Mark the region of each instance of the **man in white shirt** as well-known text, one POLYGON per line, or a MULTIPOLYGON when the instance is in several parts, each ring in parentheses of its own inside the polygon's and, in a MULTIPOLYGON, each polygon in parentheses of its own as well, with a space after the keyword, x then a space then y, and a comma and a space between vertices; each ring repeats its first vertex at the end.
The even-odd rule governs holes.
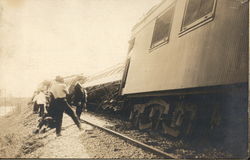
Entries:
POLYGON ((56 121, 56 132, 57 136, 61 136, 61 127, 62 123, 63 113, 64 112, 70 116, 79 129, 81 129, 81 125, 73 111, 70 107, 66 100, 66 97, 68 93, 68 91, 66 87, 66 85, 63 78, 59 76, 57 76, 54 83, 52 83, 52 85, 50 89, 50 92, 53 94, 54 98, 54 102, 53 102, 51 107, 53 107, 52 114, 56 121))
POLYGON ((42 92, 44 91, 39 91, 39 93, 34 97, 33 102, 36 102, 37 105, 40 110, 39 113, 39 117, 42 117, 44 114, 44 110, 46 103, 46 98, 44 93, 42 92))

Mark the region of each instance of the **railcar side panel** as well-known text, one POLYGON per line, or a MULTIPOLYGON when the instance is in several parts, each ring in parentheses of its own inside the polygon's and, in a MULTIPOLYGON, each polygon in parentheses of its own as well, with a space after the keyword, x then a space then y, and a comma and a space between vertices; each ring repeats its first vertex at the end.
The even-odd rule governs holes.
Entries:
POLYGON ((178 0, 174 1, 166 1, 135 27, 131 36, 135 38, 134 46, 130 54, 130 64, 126 80, 125 86, 122 93, 127 94, 187 88, 223 85, 247 82, 248 66, 248 3, 244 3, 234 0, 217 0, 216 3, 215 15, 213 20, 183 35, 180 35, 181 27, 186 4, 184 0, 178 0), (154 48, 150 48, 152 38, 156 19, 160 15, 172 7, 174 7, 174 14, 168 43, 154 48))

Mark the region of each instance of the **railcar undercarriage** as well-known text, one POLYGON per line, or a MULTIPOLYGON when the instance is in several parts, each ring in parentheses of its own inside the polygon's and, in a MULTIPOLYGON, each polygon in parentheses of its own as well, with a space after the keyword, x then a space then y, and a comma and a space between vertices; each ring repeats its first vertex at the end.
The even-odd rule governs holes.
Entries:
POLYGON ((211 141, 212 145, 218 145, 227 146, 229 150, 239 153, 246 153, 247 125, 247 86, 242 87, 234 87, 231 91, 202 94, 197 94, 173 96, 166 96, 154 98, 146 97, 148 98, 133 99, 131 105, 132 107, 129 118, 135 127, 141 130, 150 130, 155 131, 175 137, 180 137, 193 140, 205 137, 211 141))
POLYGON ((247 85, 233 86, 229 90, 214 92, 194 94, 178 95, 172 95, 153 97, 148 97, 144 96, 137 98, 127 99, 124 104, 119 102, 123 102, 119 98, 118 89, 119 91, 119 83, 116 83, 107 85, 95 87, 90 89, 90 101, 97 102, 92 109, 94 111, 98 111, 102 110, 107 111, 110 113, 119 111, 124 115, 126 115, 131 122, 133 126, 141 130, 146 130, 160 133, 164 135, 169 135, 173 137, 189 139, 193 141, 201 139, 205 139, 209 141, 210 145, 214 145, 218 147, 223 147, 227 146, 230 152, 236 152, 240 154, 246 153, 247 123, 247 85))

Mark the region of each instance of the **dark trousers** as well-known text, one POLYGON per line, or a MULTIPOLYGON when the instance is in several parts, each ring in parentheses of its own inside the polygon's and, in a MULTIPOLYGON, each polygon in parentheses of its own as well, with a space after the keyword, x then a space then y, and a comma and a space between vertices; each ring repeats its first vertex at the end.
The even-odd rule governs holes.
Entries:
POLYGON ((42 117, 44 114, 44 104, 39 104, 37 105, 40 110, 39 113, 39 117, 42 117))
POLYGON ((80 119, 81 114, 83 110, 83 104, 78 105, 80 104, 76 105, 76 114, 78 119, 80 119))
POLYGON ((52 108, 53 106, 52 114, 56 121, 56 133, 59 134, 61 133, 61 129, 62 123, 63 114, 64 112, 71 117, 74 122, 77 126, 79 129, 80 127, 80 123, 77 118, 73 111, 67 102, 66 99, 62 98, 59 98, 55 99, 52 108))
POLYGON ((55 128, 54 121, 53 117, 52 117, 47 113, 48 114, 44 114, 43 116, 39 121, 39 122, 38 126, 37 126, 39 130, 44 126, 47 126, 51 128, 55 128))
POLYGON ((37 103, 35 102, 34 101, 33 108, 33 113, 38 113, 39 108, 37 103))

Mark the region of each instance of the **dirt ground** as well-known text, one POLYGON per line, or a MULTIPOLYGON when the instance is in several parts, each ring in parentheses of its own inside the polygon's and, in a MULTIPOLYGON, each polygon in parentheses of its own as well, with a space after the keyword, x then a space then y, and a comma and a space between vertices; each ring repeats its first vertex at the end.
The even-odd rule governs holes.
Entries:
MULTIPOLYGON (((79 139, 80 139, 81 134, 82 134, 86 131, 79 131, 79 129, 74 125, 72 120, 66 115, 64 115, 62 130, 62 136, 58 137, 56 137, 55 130, 56 129, 54 129, 42 134, 33 135, 33 138, 31 138, 31 141, 36 141, 35 150, 32 152, 23 156, 25 158, 90 158, 85 149, 85 148, 79 139)), ((33 148, 31 147, 33 146, 28 143, 24 143, 27 147, 28 148, 33 148)), ((82 127, 86 128, 86 125, 82 127)))
POLYGON ((36 114, 32 114, 32 107, 25 104, 24 103, 20 112, 14 112, 13 114, 5 116, 0 118, 0 129, 1 127, 0 136, 0 157, 3 158, 72 158, 70 157, 79 158, 90 158, 84 149, 84 147, 79 139, 79 137, 83 131, 79 131, 77 127, 74 125, 72 120, 65 114, 62 129, 62 136, 56 138, 55 130, 50 130, 43 134, 33 134, 33 132, 36 127, 38 118, 36 114))
POLYGON ((86 124, 82 123, 82 127, 84 130, 79 130, 68 115, 64 114, 62 129, 62 136, 56 138, 55 129, 48 130, 47 132, 38 134, 33 134, 33 132, 36 127, 38 119, 38 115, 32 113, 32 107, 24 104, 20 112, 15 112, 11 115, 0 118, 0 157, 3 158, 159 158, 152 154, 147 152, 124 141, 107 133, 92 127, 86 124))

